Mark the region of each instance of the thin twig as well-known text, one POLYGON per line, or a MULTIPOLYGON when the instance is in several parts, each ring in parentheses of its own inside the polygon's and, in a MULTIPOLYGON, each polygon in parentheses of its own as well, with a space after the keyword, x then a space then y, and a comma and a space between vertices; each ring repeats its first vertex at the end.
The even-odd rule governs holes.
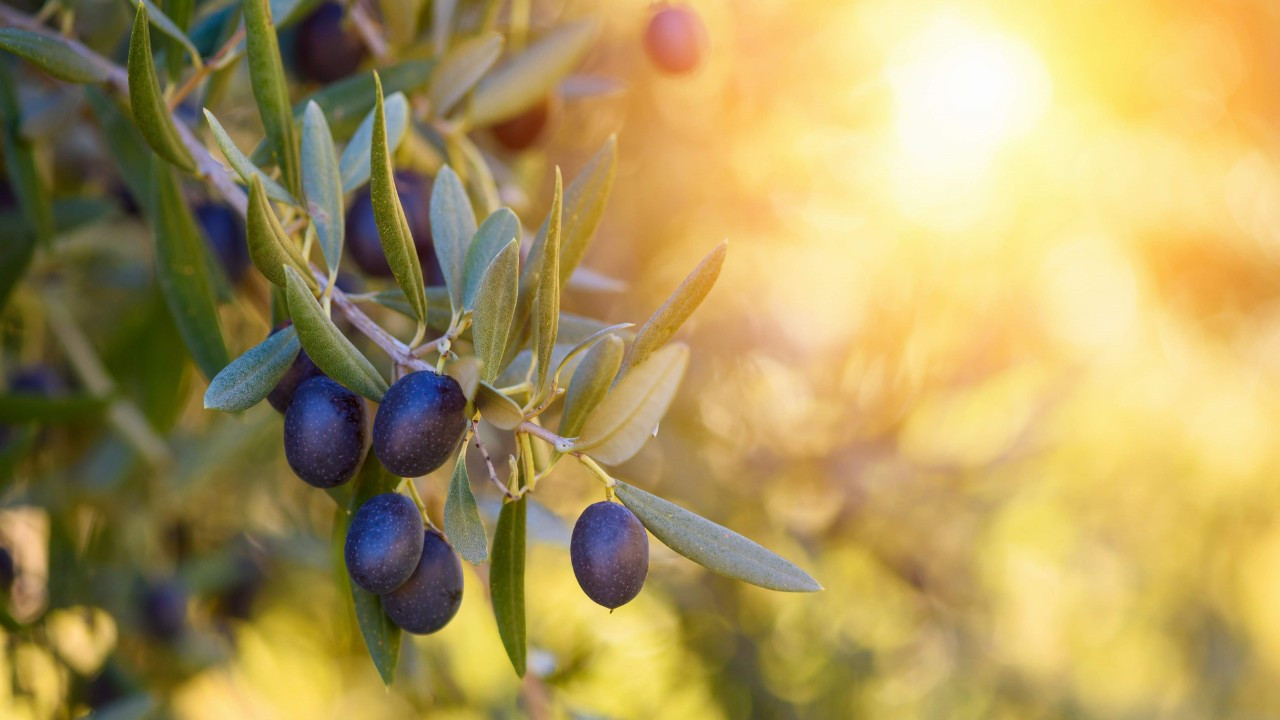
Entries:
POLYGON ((506 497, 513 500, 515 496, 503 482, 498 477, 495 467, 487 450, 479 435, 478 427, 473 422, 473 428, 475 431, 472 437, 476 446, 480 451, 487 468, 488 474, 491 480, 506 497))
POLYGON ((563 437, 535 423, 528 421, 524 421, 518 426, 517 431, 523 433, 536 437, 552 445, 558 452, 565 453, 572 453, 573 439, 563 437))
POLYGON ((230 51, 234 49, 245 36, 245 29, 242 24, 237 30, 220 48, 211 59, 190 75, 186 81, 177 89, 167 103, 169 112, 174 112, 181 103, 199 84, 205 78, 214 71, 218 64, 230 51))

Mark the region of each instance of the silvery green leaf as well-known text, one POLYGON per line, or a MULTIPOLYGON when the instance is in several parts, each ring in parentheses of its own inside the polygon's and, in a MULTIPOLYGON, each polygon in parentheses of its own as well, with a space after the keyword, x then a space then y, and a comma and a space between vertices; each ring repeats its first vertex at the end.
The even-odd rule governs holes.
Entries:
POLYGON ((427 323, 427 302, 421 266, 394 180, 385 116, 385 107, 380 79, 375 72, 375 117, 371 143, 371 162, 370 195, 382 248, 396 281, 420 322, 427 323))
POLYGON ((202 67, 203 61, 198 51, 182 29, 177 26, 152 0, 129 0, 135 9, 145 11, 144 17, 148 20, 149 24, 165 36, 179 44, 191 56, 193 64, 197 68, 202 67))
POLYGON ((518 241, 511 239, 507 245, 490 263, 483 275, 477 295, 477 301, 473 316, 473 326, 472 333, 475 355, 481 363, 481 379, 490 382, 500 374, 503 355, 515 307, 518 280, 519 248, 518 241))
POLYGON ((714 572, 772 590, 795 592, 814 592, 822 589, 820 584, 796 565, 733 531, 716 524, 663 499, 620 481, 613 488, 621 502, 634 513, 652 534, 671 549, 714 572))
POLYGON ((503 38, 499 33, 489 32, 460 42, 445 53, 433 75, 428 91, 433 113, 438 117, 446 117, 458 101, 466 95, 493 65, 501 54, 503 46, 503 38))
POLYGON ((290 326, 270 335, 262 342, 249 350, 224 368, 213 378, 204 396, 204 408, 230 412, 242 411, 254 406, 269 394, 292 364, 301 348, 294 328, 290 326))
POLYGON ((527 648, 525 630, 525 526, 526 500, 523 496, 517 500, 505 503, 500 512, 495 533, 490 572, 490 593, 500 638, 517 674, 522 677, 525 673, 527 648))
POLYGON ((442 167, 436 176, 430 202, 430 219, 434 249, 448 289, 454 314, 462 313, 463 303, 465 262, 469 245, 477 230, 475 215, 465 189, 455 172, 447 165, 442 167))
POLYGON ((578 436, 591 413, 607 395, 622 361, 625 345, 623 341, 615 335, 609 335, 589 350, 575 371, 564 399, 564 405, 559 432, 562 437, 572 438, 578 436))
POLYGON ((268 197, 273 200, 301 208, 300 203, 281 185, 255 165, 240 151, 218 120, 209 110, 205 108, 204 113, 209 127, 219 148, 228 162, 243 182, 247 185, 253 177, 259 178, 268 197))
POLYGON ((562 182, 560 172, 557 166, 553 199, 548 221, 548 228, 541 258, 542 266, 539 271, 534 321, 534 347, 536 354, 536 388, 542 388, 548 376, 552 359, 552 354, 557 337, 560 308, 560 290, 559 275, 562 197, 562 182))
POLYGON ((609 336, 631 327, 634 323, 618 323, 597 331, 573 346, 571 350, 559 360, 554 378, 558 381, 560 376, 577 356, 590 348, 596 343, 609 336))
POLYGON ((315 229, 324 258, 331 275, 336 275, 342 255, 345 224, 342 187, 334 145, 324 114, 316 103, 310 102, 304 114, 301 150, 302 183, 307 203, 307 210, 315 229))
POLYGON ((129 46, 127 66, 130 98, 135 122, 147 142, 157 154, 186 172, 194 172, 196 167, 194 159, 183 142, 164 102, 152 55, 146 6, 139 4, 129 46))
POLYGON ((321 371, 349 389, 375 402, 380 401, 388 388, 386 381, 365 356, 341 333, 321 307, 302 277, 293 267, 286 266, 288 308, 303 348, 321 371))
POLYGON ((246 52, 252 89, 267 137, 273 149, 276 164, 280 169, 286 187, 296 195, 301 194, 299 145, 292 112, 289 102, 288 86, 284 71, 276 32, 267 0, 242 0, 242 10, 246 35, 246 52))
POLYGON ((283 269, 286 264, 293 267, 308 286, 314 290, 318 288, 307 263, 296 243, 288 236, 271 207, 261 177, 251 176, 248 206, 246 216, 246 233, 249 252, 254 265, 274 285, 281 288, 287 287, 287 280, 283 269))
MULTIPOLYGON (((374 118, 376 110, 371 109, 345 147, 339 162, 340 173, 344 192, 352 192, 368 182, 370 175, 370 157, 374 118)), ((408 101, 402 92, 397 92, 385 98, 384 109, 386 121, 388 145, 390 152, 394 154, 406 135, 410 116, 408 101)))
POLYGON ((474 126, 485 126, 514 117, 544 98, 579 64, 594 40, 599 26, 594 20, 588 19, 566 23, 549 32, 486 76, 473 93, 468 115, 474 126))
POLYGON ((500 208, 486 218, 479 228, 467 252, 464 273, 465 286, 463 308, 469 312, 474 309, 484 275, 493 259, 514 239, 518 246, 521 233, 519 218, 508 208, 500 208))
POLYGON ((478 565, 488 560, 488 540, 471 487, 465 460, 465 447, 458 455, 452 476, 444 511, 444 531, 449 541, 462 557, 469 562, 478 565))
POLYGON ((108 75, 106 70, 71 49, 62 39, 43 33, 11 27, 0 28, 0 47, 31 62, 53 77, 70 82, 83 84, 104 82, 108 75))
POLYGON ((727 251, 727 242, 722 242, 700 262, 662 306, 658 308, 639 330, 624 362, 622 371, 624 375, 633 368, 639 365, 657 349, 667 342, 704 299, 717 279, 727 251))
POLYGON ((515 430, 524 420, 521 408, 511 399, 486 382, 481 382, 476 391, 475 404, 483 419, 490 424, 503 430, 515 430))
POLYGON ((689 354, 687 346, 676 343, 667 346, 652 355, 648 361, 621 378, 587 420, 572 449, 586 452, 595 460, 608 465, 617 465, 632 457, 650 437, 673 399, 687 365, 689 354))

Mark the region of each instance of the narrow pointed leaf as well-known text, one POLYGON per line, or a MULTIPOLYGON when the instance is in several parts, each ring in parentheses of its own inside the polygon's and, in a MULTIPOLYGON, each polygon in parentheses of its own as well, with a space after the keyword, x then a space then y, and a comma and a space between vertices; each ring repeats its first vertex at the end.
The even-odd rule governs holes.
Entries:
POLYGON ((421 266, 394 180, 385 119, 385 107, 380 81, 375 72, 375 117, 371 142, 371 168, 370 191, 376 224, 384 254, 395 278, 418 319, 425 324, 427 317, 427 303, 421 266))
POLYGON ((481 363, 481 379, 490 382, 495 379, 501 371, 502 360, 515 308, 518 283, 519 248, 517 240, 511 239, 507 245, 490 263, 481 280, 474 312, 472 334, 475 354, 481 363))
POLYGON ((459 42, 444 55, 432 77, 428 92, 433 111, 437 117, 445 117, 460 99, 465 96, 495 63, 501 54, 503 46, 503 38, 499 33, 490 32, 459 42))
POLYGON ((143 210, 145 215, 149 216, 151 151, 127 112, 117 100, 96 87, 85 87, 85 96, 93 112, 106 140, 105 144, 129 193, 143 210))
POLYGON ((623 374, 640 364, 656 350, 664 345, 702 302, 718 278, 727 250, 727 242, 722 242, 713 249, 685 279, 670 297, 654 313, 639 330, 622 368, 623 374))
MULTIPOLYGON (((4 275, 15 277, 18 270, 24 270, 34 251, 33 239, 47 245, 55 231, 52 205, 47 187, 39 172, 32 143, 21 134, 22 112, 16 87, 8 69, 0 66, 0 143, 4 151, 4 166, 9 183, 17 196, 22 214, 28 226, 29 236, 25 238, 18 234, 4 238, 4 244, 15 246, 11 254, 7 254, 6 260, 14 264, 6 266, 4 275)), ((12 283, 7 281, 6 286, 11 289, 12 283)), ((7 290, 0 295, 7 295, 7 290)))
MULTIPOLYGON (((371 658, 385 685, 390 686, 398 660, 402 636, 402 632, 386 614, 382 607, 379 596, 362 589, 349 580, 357 623, 371 658)), ((367 500, 382 493, 394 492, 401 480, 386 471, 373 453, 369 453, 359 475, 354 481, 348 503, 341 514, 341 536, 344 542, 351 518, 367 500)))
POLYGON ((285 186, 296 195, 301 195, 299 145, 288 94, 288 87, 283 68, 276 32, 267 0, 244 0, 242 8, 246 33, 246 49, 252 89, 267 137, 272 147, 276 165, 280 168, 285 186))
POLYGON ((505 503, 500 511, 495 533, 490 574, 490 592, 499 634, 517 675, 523 677, 526 669, 525 586, 525 539, 526 502, 523 496, 518 500, 505 503))
POLYGON ((436 56, 444 54, 448 46, 448 41, 451 34, 456 6, 456 0, 432 0, 432 15, 431 36, 436 56))
MULTIPOLYGON (((447 293, 442 287, 429 287, 426 293, 428 308, 427 328, 445 333, 452 323, 452 314, 447 306, 448 300, 447 293)), ((398 288, 392 288, 376 292, 369 298, 373 302, 408 317, 416 319, 416 314, 414 309, 405 298, 403 291, 398 288)))
POLYGON ((151 0, 129 0, 140 11, 145 7, 146 17, 150 25, 169 39, 174 41, 189 54, 195 67, 199 68, 203 66, 203 61, 199 52, 183 30, 171 19, 151 0))
POLYGON ((478 216, 486 216, 498 210, 502 205, 492 170, 484 155, 467 134, 458 134, 448 138, 446 143, 454 148, 462 156, 466 170, 468 195, 478 216))
POLYGON ((516 215, 508 208, 500 208, 486 218, 479 228, 467 252, 464 273, 464 310, 470 312, 476 307, 476 302, 484 276, 491 262, 513 239, 518 243, 520 236, 520 223, 516 215))
POLYGON ((606 337, 589 351, 575 371, 564 400, 564 407, 559 432, 560 436, 572 438, 578 435, 592 412, 606 396, 623 358, 625 343, 614 334, 606 337))
MULTIPOLYGON (((371 109, 365 117, 344 149, 339 162, 340 173, 344 192, 352 192, 368 182, 370 175, 370 156, 375 110, 371 109)), ((389 153, 394 154, 404 138, 409 124, 409 105, 404 93, 398 92, 386 97, 384 105, 389 153)))
POLYGON ((53 77, 70 82, 82 84, 104 82, 108 75, 105 69, 93 63, 70 48, 64 41, 46 34, 12 27, 0 28, 0 47, 31 62, 53 77))
POLYGON ((261 179, 253 175, 251 179, 246 222, 246 232, 249 252, 254 264, 264 276, 276 286, 282 288, 288 287, 283 267, 287 265, 294 267, 308 286, 314 290, 318 287, 298 246, 287 234, 272 209, 261 179))
POLYGON ((620 481, 613 487, 619 499, 633 512, 653 535, 673 550, 714 572, 772 590, 795 592, 812 592, 822 590, 821 585, 803 570, 789 561, 735 532, 712 522, 659 497, 620 481))
POLYGON ((537 387, 541 388, 547 379, 552 361, 552 355, 557 337, 560 306, 560 290, 559 275, 562 199, 562 180, 557 167, 554 195, 548 221, 548 227, 541 260, 542 264, 538 281, 534 323, 534 333, 536 360, 537 387))
POLYGON ((209 110, 205 108, 204 113, 209 127, 219 148, 232 168, 246 185, 256 176, 261 182, 267 196, 273 200, 301 208, 300 203, 281 185, 250 161, 238 148, 218 120, 209 110))
POLYGON ((480 83, 473 94, 469 114, 474 126, 484 126, 514 117, 546 96, 578 65, 595 38, 598 27, 594 20, 582 20, 561 25, 545 35, 492 72, 480 83))
POLYGON ((294 361, 300 349, 295 329, 291 326, 270 335, 261 343, 246 352, 227 366, 213 378, 204 396, 204 408, 230 412, 246 410, 258 403, 270 393, 294 361))
POLYGON ((574 450, 587 452, 597 461, 610 465, 617 465, 632 457, 652 435, 674 396, 687 365, 689 354, 687 346, 676 342, 653 354, 650 359, 620 380, 587 420, 580 435, 574 444, 574 450))
POLYGON ((156 276, 176 325, 195 363, 207 378, 214 378, 230 361, 220 328, 213 286, 203 264, 208 258, 202 238, 179 187, 171 166, 156 157, 152 164, 152 224, 156 276))
POLYGON ((557 382, 561 375, 578 355, 588 350, 596 343, 613 334, 632 327, 633 323, 620 323, 600 329, 575 345, 558 361, 555 377, 557 382))
POLYGON ((433 245, 450 295, 451 305, 455 313, 461 313, 463 306, 465 261, 469 245, 477 231, 475 215, 465 189, 455 172, 446 165, 437 173, 430 202, 430 217, 433 245))
POLYGON ((343 192, 336 153, 329 127, 319 106, 311 101, 304 114, 301 151, 302 182, 307 203, 307 210, 315 229, 325 261, 331 275, 336 275, 342 254, 344 238, 343 192))
POLYGON ((139 5, 130 41, 127 63, 130 99, 135 121, 144 138, 156 153, 187 173, 194 172, 196 167, 194 159, 183 142, 164 102, 152 55, 146 6, 139 5))
POLYGON ((321 371, 349 389, 371 400, 380 401, 388 388, 386 381, 369 361, 338 329, 324 311, 298 272, 293 267, 286 267, 288 308, 302 346, 321 371))
POLYGON ((514 430, 523 422, 524 418, 520 407, 511 399, 486 382, 481 382, 476 391, 475 404, 483 419, 499 429, 506 430, 514 430))
POLYGON ((452 476, 444 511, 444 531, 449 541, 463 558, 473 564, 480 564, 488 560, 488 540, 471 487, 466 465, 464 448, 458 456, 452 476))

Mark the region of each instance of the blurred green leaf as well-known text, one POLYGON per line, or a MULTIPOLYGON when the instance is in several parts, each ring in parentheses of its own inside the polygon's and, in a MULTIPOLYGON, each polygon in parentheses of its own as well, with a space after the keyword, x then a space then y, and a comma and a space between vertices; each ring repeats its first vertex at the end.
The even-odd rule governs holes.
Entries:
POLYGON ((544 98, 579 64, 594 40, 598 28, 595 19, 586 19, 563 24, 552 30, 484 78, 473 94, 469 109, 469 116, 474 126, 485 126, 514 117, 544 98))
POLYGON ((669 298, 654 313, 639 330, 621 369, 623 376, 631 369, 639 365, 656 350, 665 344, 700 304, 716 282, 727 251, 727 242, 722 242, 713 249, 685 279, 669 298))
POLYGON ((0 438, 0 492, 5 492, 10 484, 17 476, 16 470, 19 463, 34 444, 39 434, 39 427, 34 424, 11 429, 7 438, 0 438))
POLYGON ((143 137, 155 152, 185 172, 192 173, 196 170, 195 161, 183 141, 165 104, 153 60, 146 7, 139 3, 130 42, 127 63, 130 97, 134 119, 143 137))
POLYGON ((375 72, 375 117, 371 145, 371 166, 370 193, 376 222, 383 251, 394 276, 419 321, 423 323, 427 322, 427 303, 421 266, 394 180, 392 161, 388 143, 383 95, 379 78, 375 72))
POLYGON ((450 296, 451 308, 455 314, 461 314, 463 306, 465 262, 469 246, 477 231, 475 214, 462 183, 451 167, 444 165, 436 175, 430 202, 430 219, 434 249, 450 296))
POLYGON ((124 108, 98 88, 90 86, 84 89, 85 96, 98 121, 106 141, 105 145, 115 161, 121 177, 134 201, 143 209, 144 214, 149 215, 151 153, 146 142, 124 108))
POLYGON ((375 402, 380 401, 388 388, 386 381, 367 358, 342 334, 322 308, 296 269, 286 266, 287 294, 289 311, 303 348, 321 371, 349 389, 375 402))
POLYGON ((202 264, 208 256, 201 236, 180 189, 172 167, 157 157, 152 162, 152 199, 149 206, 154 209, 151 220, 154 241, 156 276, 175 322, 192 357, 206 378, 213 378, 229 361, 220 326, 212 283, 202 264))
POLYGON ((677 343, 668 346, 653 354, 647 362, 622 378, 586 421, 581 434, 574 444, 574 450, 586 452, 603 464, 617 465, 632 457, 651 436, 674 396, 687 365, 689 354, 687 345, 677 343))
POLYGON ((490 263, 483 275, 477 295, 477 302, 473 317, 472 333, 475 355, 481 363, 481 379, 491 383, 496 378, 502 369, 501 365, 515 307, 518 283, 519 247, 517 240, 511 239, 507 245, 490 263))
POLYGON ((283 268, 286 264, 297 270, 308 287, 318 291, 318 285, 309 270, 308 264, 297 245, 287 234, 272 209, 261 179, 254 175, 250 181, 250 190, 246 221, 246 234, 250 256, 254 264, 265 277, 276 286, 283 288, 288 285, 283 268))
POLYGON ((20 227, 15 231, 4 232, 6 241, 0 245, 0 311, 4 308, 16 284, 23 276, 34 254, 35 246, 35 235, 27 231, 25 227, 20 227))
MULTIPOLYGON (((198 68, 203 67, 203 61, 198 51, 182 29, 151 0, 130 0, 130 2, 157 31, 176 43, 190 55, 194 66, 198 68)), ((148 40, 148 55, 150 45, 148 40)))
POLYGON ((524 418, 520 407, 511 399, 486 382, 482 381, 476 390, 475 404, 483 419, 499 429, 506 430, 514 430, 523 422, 524 418))
POLYGON ((444 530, 449 541, 461 556, 470 563, 478 565, 488 560, 488 540, 471 487, 465 461, 466 451, 465 446, 457 457, 444 510, 444 530))
POLYGON ((56 78, 74 83, 96 83, 105 81, 108 77, 106 71, 73 50, 60 39, 45 34, 18 28, 0 28, 0 47, 28 60, 44 71, 56 78))
POLYGON ((508 208, 500 208, 486 218, 477 231, 466 254, 464 273, 464 296, 463 305, 464 311, 472 311, 475 307, 483 279, 492 261, 514 239, 517 245, 517 259, 520 234, 520 225, 518 217, 508 208))
POLYGON ((499 634, 517 675, 523 677, 526 669, 526 642, 524 584, 525 578, 525 497, 505 503, 500 511, 495 533, 490 572, 490 592, 499 634))
POLYGON ((741 535, 686 510, 677 505, 619 480, 613 489, 618 497, 641 521, 652 534, 671 549, 714 572, 772 590, 795 592, 813 592, 823 589, 815 580, 794 564, 741 535))
POLYGON ((42 423, 60 423, 90 420, 107 406, 108 399, 84 395, 51 397, 32 394, 0 394, 0 423, 18 424, 31 422, 42 423))
POLYGON ((288 85, 284 72, 275 29, 272 23, 271 10, 266 0, 243 0, 242 6, 246 35, 248 64, 253 92, 267 137, 274 150, 275 162, 281 171, 284 183, 295 196, 301 196, 299 146, 291 108, 289 104, 288 85))
POLYGON ((442 55, 446 52, 453 25, 453 19, 457 4, 456 0, 432 0, 432 13, 431 36, 436 57, 442 55))
MULTIPOLYGON (((176 81, 185 67, 183 54, 184 49, 191 53, 197 67, 202 63, 199 51, 188 37, 186 30, 190 27, 196 0, 164 0, 164 10, 173 26, 180 34, 181 38, 166 38, 166 41, 161 43, 161 50, 166 60, 168 75, 171 81, 176 81)), ((160 18, 159 13, 154 16, 160 18)))
POLYGON ((345 224, 343 202, 343 193, 336 152, 328 125, 318 105, 311 101, 304 115, 302 138, 302 180, 308 213, 315 227, 323 255, 331 276, 336 276, 342 256, 345 224))
POLYGON ((475 85, 493 65, 502 53, 503 38, 499 33, 490 32, 459 42, 444 55, 432 77, 428 90, 428 98, 431 103, 433 113, 438 117, 445 117, 453 108, 475 85))
POLYGON ((564 405, 559 432, 562 437, 574 438, 580 433, 587 419, 607 394, 622 361, 625 344, 617 335, 609 335, 589 350, 575 372, 564 399, 564 405))
POLYGON ((218 120, 209 110, 205 108, 204 113, 208 124, 216 143, 231 166, 247 186, 254 176, 260 180, 267 194, 271 199, 301 208, 301 203, 286 189, 253 163, 239 150, 218 120))
POLYGON ((37 167, 34 145, 21 135, 22 112, 16 87, 7 68, 1 68, 0 73, 0 120, 3 124, 0 134, 0 142, 4 150, 5 169, 10 184, 17 196, 21 210, 37 240, 47 244, 54 232, 54 221, 49 193, 37 167))
MULTIPOLYGON (((398 660, 402 635, 399 627, 395 625, 383 610, 379 596, 364 590, 349 580, 357 622, 371 658, 383 681, 387 686, 391 685, 398 660)), ((360 472, 353 484, 351 499, 343 519, 342 536, 345 540, 346 530, 356 511, 370 498, 383 493, 394 492, 401 480, 386 471, 373 453, 369 453, 360 472)))
MULTIPOLYGON (((339 164, 343 192, 352 192, 368 182, 370 175, 370 158, 373 127, 376 109, 367 114, 344 149, 339 164)), ((402 142, 408 129, 410 117, 408 101, 403 93, 397 92, 385 98, 384 104, 389 152, 393 154, 402 142)))
POLYGON ((281 30, 294 24, 310 15, 313 10, 323 4, 324 0, 270 0, 270 6, 271 14, 275 21, 277 31, 281 30))
POLYGON ((285 374, 298 354, 300 346, 295 329, 291 326, 272 334, 228 365, 212 380, 204 396, 204 408, 231 412, 242 411, 254 406, 267 396, 285 374))
POLYGON ((421 0, 379 0, 378 4, 383 20, 382 26, 387 39, 392 47, 402 47, 411 43, 414 39, 419 23, 419 16, 425 3, 421 0))
POLYGON ((555 342, 557 338, 560 307, 560 292, 559 273, 562 205, 562 179, 557 166, 553 198, 548 220, 546 239, 541 256, 534 322, 534 345, 536 352, 536 388, 543 387, 549 374, 555 342))
POLYGON ((467 134, 461 133, 449 136, 445 142, 456 147, 456 151, 461 154, 465 164, 468 194, 478 215, 489 215, 501 208, 501 202, 493 172, 483 154, 467 134))

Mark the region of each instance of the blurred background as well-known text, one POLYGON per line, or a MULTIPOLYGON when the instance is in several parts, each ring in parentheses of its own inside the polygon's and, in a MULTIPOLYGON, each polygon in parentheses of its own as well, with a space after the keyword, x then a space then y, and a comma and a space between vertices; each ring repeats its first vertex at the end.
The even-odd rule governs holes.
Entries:
MULTIPOLYGON (((0 540, 17 561, 10 611, 18 619, 47 614, 41 633, 0 635, 0 716, 66 718, 104 704, 124 718, 168 711, 183 717, 741 717, 1256 718, 1280 715, 1280 443, 1280 7, 1266 0, 1017 2, 1000 0, 690 1, 707 26, 706 56, 693 74, 665 76, 646 58, 641 37, 653 7, 632 1, 534 3, 534 28, 585 14, 601 18, 601 32, 579 73, 615 79, 618 92, 554 98, 544 148, 509 162, 524 194, 507 195, 530 227, 546 212, 553 163, 572 176, 613 131, 621 158, 607 214, 585 264, 628 285, 626 292, 571 292, 567 304, 611 321, 642 321, 720 239, 731 243, 720 282, 681 336, 694 348, 690 371, 657 439, 615 474, 750 536, 809 570, 827 589, 815 595, 778 594, 714 576, 653 542, 650 577, 640 598, 610 615, 581 594, 568 567, 567 527, 599 490, 577 467, 564 466, 539 489, 528 577, 532 677, 521 685, 509 669, 484 596, 485 580, 468 566, 462 612, 442 633, 405 644, 394 690, 385 692, 354 627, 330 536, 334 506, 291 476, 280 450, 281 419, 267 406, 233 417, 202 410, 204 378, 170 360, 183 350, 150 277, 146 226, 121 210, 59 239, 3 311, 6 370, 51 366, 76 387, 67 337, 81 336, 155 427, 176 464, 156 473, 92 407, 80 421, 42 429, 4 487, 0 540), (150 607, 185 606, 189 627, 162 642, 150 607)), ((55 178, 73 177, 102 153, 71 130, 46 160, 55 178)), ((256 343, 267 326, 234 302, 222 317, 234 352, 256 343)), ((243 73, 218 113, 253 115, 243 73)), ((421 483, 434 508, 444 501, 443 477, 421 483)))

